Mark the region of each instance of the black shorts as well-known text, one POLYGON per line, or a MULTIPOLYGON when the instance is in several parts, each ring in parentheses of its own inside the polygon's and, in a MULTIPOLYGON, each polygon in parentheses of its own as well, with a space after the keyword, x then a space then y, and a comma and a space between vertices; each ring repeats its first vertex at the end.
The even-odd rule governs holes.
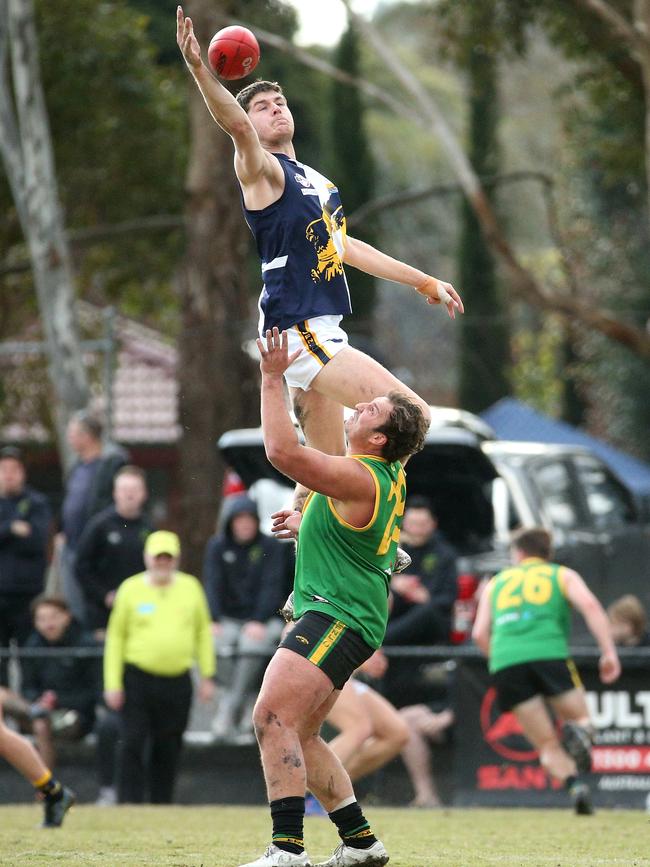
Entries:
POLYGON ((558 695, 576 688, 582 688, 582 683, 574 663, 571 659, 558 659, 526 662, 506 667, 491 675, 492 683, 496 690, 500 709, 508 712, 517 705, 538 695, 549 697, 558 695))
POLYGON ((322 670, 330 679, 336 689, 340 690, 356 669, 374 653, 374 649, 362 639, 360 635, 338 620, 320 612, 308 611, 295 623, 294 627, 281 641, 280 646, 293 651, 307 659, 322 670))

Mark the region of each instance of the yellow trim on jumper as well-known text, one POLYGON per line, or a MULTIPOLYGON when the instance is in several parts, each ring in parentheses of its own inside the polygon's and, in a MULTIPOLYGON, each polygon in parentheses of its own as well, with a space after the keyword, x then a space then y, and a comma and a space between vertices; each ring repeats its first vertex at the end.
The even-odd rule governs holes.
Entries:
POLYGON ((376 520, 379 509, 380 493, 380 486, 379 481, 374 470, 362 461, 357 456, 351 456, 361 464, 372 476, 375 486, 375 501, 373 514, 369 522, 364 527, 357 527, 349 523, 338 513, 331 497, 327 497, 327 503, 331 512, 339 523, 343 526, 355 532, 364 532, 371 528, 376 520))

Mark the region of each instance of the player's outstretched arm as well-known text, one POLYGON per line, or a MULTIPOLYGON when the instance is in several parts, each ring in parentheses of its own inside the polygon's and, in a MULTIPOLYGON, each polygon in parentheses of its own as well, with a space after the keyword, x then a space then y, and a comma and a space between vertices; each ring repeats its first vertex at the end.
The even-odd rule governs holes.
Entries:
POLYGON ((449 315, 453 320, 457 312, 464 313, 463 301, 452 285, 427 274, 382 252, 368 244, 355 238, 347 236, 343 261, 349 265, 379 278, 412 286, 427 299, 427 304, 445 304, 449 315))
POLYGON ((564 567, 562 573, 567 598, 574 607, 582 614, 589 629, 599 646, 601 653, 599 664, 600 678, 603 683, 612 683, 619 677, 621 670, 620 662, 612 636, 608 618, 601 604, 578 573, 573 570, 564 567))
POLYGON ((261 146, 258 136, 247 114, 234 97, 212 74, 203 62, 199 43, 194 33, 192 21, 189 17, 185 17, 181 6, 177 6, 177 42, 186 64, 194 79, 214 120, 233 140, 235 146, 237 159, 237 175, 242 183, 251 183, 267 168, 268 158, 261 146))
POLYGON ((332 456, 301 444, 288 412, 284 395, 283 374, 302 349, 289 356, 286 333, 275 329, 266 332, 266 340, 256 339, 261 358, 260 367, 262 375, 261 400, 262 429, 267 457, 274 467, 305 487, 344 502, 362 502, 370 499, 374 501, 375 485, 372 475, 361 463, 353 458, 332 456))

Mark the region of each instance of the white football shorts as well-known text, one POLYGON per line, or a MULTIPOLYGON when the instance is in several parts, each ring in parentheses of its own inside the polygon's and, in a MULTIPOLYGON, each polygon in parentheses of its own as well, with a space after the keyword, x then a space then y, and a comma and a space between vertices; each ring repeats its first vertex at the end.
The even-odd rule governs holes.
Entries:
POLYGON ((303 351, 287 370, 284 375, 288 385, 306 391, 310 389, 311 382, 329 360, 341 350, 348 346, 348 336, 340 326, 342 315, 321 315, 298 323, 287 330, 289 355, 301 347, 303 351))

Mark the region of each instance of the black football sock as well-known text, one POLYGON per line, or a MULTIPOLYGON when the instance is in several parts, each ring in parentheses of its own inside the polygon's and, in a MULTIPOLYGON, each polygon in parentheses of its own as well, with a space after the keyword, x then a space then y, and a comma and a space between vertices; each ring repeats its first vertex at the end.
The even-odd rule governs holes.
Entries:
POLYGON ((270 802, 271 815, 273 826, 272 842, 280 849, 297 855, 304 851, 304 833, 303 828, 305 808, 305 797, 292 796, 278 799, 270 802))
POLYGON ((565 779, 564 785, 567 791, 570 791, 572 787, 578 780, 577 776, 571 775, 565 779))
POLYGON ((377 841, 357 801, 347 805, 328 814, 330 819, 336 824, 340 837, 347 846, 360 849, 367 849, 377 841))

